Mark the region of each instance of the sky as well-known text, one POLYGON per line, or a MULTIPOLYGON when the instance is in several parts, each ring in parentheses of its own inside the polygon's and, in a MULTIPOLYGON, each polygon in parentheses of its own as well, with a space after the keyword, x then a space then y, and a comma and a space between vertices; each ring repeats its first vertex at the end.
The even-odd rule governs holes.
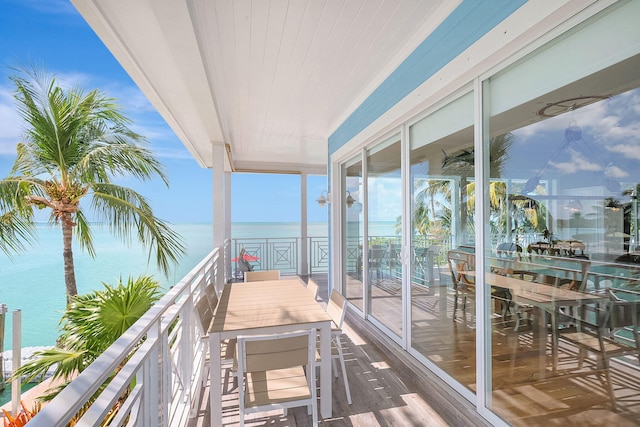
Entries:
MULTIPOLYGON (((200 167, 161 117, 68 0, 0 0, 0 179, 7 176, 15 159, 15 148, 24 128, 16 111, 12 83, 8 77, 15 74, 14 67, 42 66, 60 82, 73 86, 77 85, 88 91, 97 89, 116 99, 125 114, 133 123, 131 128, 148 139, 151 148, 164 166, 170 181, 169 189, 159 180, 144 183, 120 181, 148 198, 157 216, 164 220, 175 223, 212 221, 212 170, 200 167)), ((299 175, 232 174, 232 222, 300 222, 300 179, 299 175)), ((326 176, 309 176, 308 181, 308 222, 327 221, 327 207, 320 208, 314 201, 327 186, 326 176)))

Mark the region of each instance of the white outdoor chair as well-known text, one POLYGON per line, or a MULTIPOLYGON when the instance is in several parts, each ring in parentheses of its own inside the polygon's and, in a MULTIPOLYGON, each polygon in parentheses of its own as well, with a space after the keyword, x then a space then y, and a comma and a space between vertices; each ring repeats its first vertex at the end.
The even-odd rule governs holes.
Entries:
POLYGON ((310 410, 314 427, 318 425, 315 369, 312 364, 316 353, 316 329, 272 335, 238 336, 238 362, 240 426, 244 426, 244 418, 247 413, 263 412, 281 408, 285 411, 289 408, 307 406, 310 410))
POLYGON ((263 281, 270 280, 280 280, 280 270, 262 270, 260 271, 248 271, 244 273, 244 281, 247 282, 263 281))
MULTIPOLYGON (((329 316, 332 320, 331 342, 332 366, 334 372, 334 376, 338 377, 338 372, 336 364, 336 359, 340 362, 348 405, 352 403, 349 384, 345 364, 341 340, 342 328, 347 306, 347 302, 344 296, 334 289, 331 293, 327 306, 326 311, 329 316)), ((316 366, 319 366, 320 356, 317 352, 316 357, 316 366)))
POLYGON ((314 300, 317 300, 318 293, 319 291, 319 287, 318 285, 313 279, 309 278, 306 288, 309 293, 313 296, 314 300))
MULTIPOLYGON (((200 297, 195 305, 197 318, 198 332, 203 350, 203 356, 201 360, 203 364, 202 369, 205 369, 208 365, 210 355, 209 352, 209 340, 208 331, 214 317, 214 313, 218 302, 217 294, 208 292, 200 297)), ((234 360, 236 348, 236 339, 231 339, 222 341, 220 350, 222 362, 230 365, 234 360)), ((207 375, 203 375, 203 386, 207 379, 207 375)), ((225 376, 228 378, 231 369, 229 367, 225 376)))

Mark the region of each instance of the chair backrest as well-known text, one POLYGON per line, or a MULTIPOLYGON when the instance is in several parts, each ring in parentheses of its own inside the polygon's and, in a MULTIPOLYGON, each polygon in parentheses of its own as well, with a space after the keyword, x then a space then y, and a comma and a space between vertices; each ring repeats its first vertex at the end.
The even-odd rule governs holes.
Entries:
POLYGON ((626 290, 607 288, 612 304, 612 310, 610 318, 610 328, 615 329, 628 328, 636 336, 640 331, 640 293, 626 290))
POLYGON ((454 250, 448 251, 447 259, 450 272, 452 277, 452 281, 455 288, 461 287, 465 287, 469 285, 473 285, 473 283, 468 276, 462 273, 466 271, 473 271, 475 268, 475 255, 466 251, 454 250))
POLYGON ((201 295, 197 301, 195 307, 198 321, 195 323, 198 323, 200 328, 200 333, 203 335, 207 335, 209 327, 213 318, 213 311, 211 308, 209 300, 206 295, 201 295))
POLYGON ((328 302, 326 311, 329 316, 338 328, 341 330, 344 319, 346 312, 346 298, 341 294, 337 290, 333 289, 328 302))
POLYGON ((587 280, 589 275, 590 261, 584 259, 573 257, 573 258, 554 256, 544 256, 532 254, 529 258, 527 263, 521 263, 522 268, 526 265, 529 270, 537 274, 536 282, 548 284, 558 287, 562 286, 575 291, 584 291, 587 284, 587 280))
POLYGON ((313 279, 309 278, 306 288, 308 292, 310 292, 314 299, 317 299, 317 296, 319 291, 319 287, 317 283, 313 279))
POLYGON ((522 247, 512 242, 505 242, 498 245, 496 249, 496 255, 501 258, 513 258, 515 253, 522 253, 522 247))
POLYGON ((263 281, 270 280, 280 280, 280 270, 263 270, 261 271, 249 271, 245 272, 244 277, 245 282, 263 281))
POLYGON ((210 307, 213 313, 215 310, 218 304, 219 300, 215 286, 211 284, 205 287, 205 294, 209 302, 210 307))
POLYGON ((291 367, 308 365, 315 358, 316 348, 316 331, 313 329, 273 335, 243 336, 238 337, 238 373, 258 372, 290 368, 291 367))

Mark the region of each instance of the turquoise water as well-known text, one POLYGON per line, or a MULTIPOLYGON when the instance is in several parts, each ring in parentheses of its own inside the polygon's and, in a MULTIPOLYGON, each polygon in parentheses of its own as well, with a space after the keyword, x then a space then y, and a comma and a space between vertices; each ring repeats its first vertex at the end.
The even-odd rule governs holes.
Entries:
MULTIPOLYGON (((62 256, 62 236, 60 228, 38 225, 38 242, 25 253, 9 258, 0 252, 0 302, 7 305, 8 312, 6 316, 4 350, 12 349, 12 316, 14 310, 21 310, 22 324, 21 347, 54 345, 58 332, 58 325, 65 306, 65 291, 62 256)), ((148 251, 135 242, 127 245, 114 237, 105 226, 94 226, 93 231, 97 256, 94 260, 74 245, 74 253, 76 277, 79 294, 102 288, 102 283, 114 284, 119 277, 125 278, 150 273, 167 289, 183 277, 211 251, 213 237, 212 224, 176 224, 172 227, 185 239, 188 252, 168 279, 155 268, 155 259, 147 263, 148 251)), ((233 223, 231 235, 235 238, 258 237, 294 237, 300 235, 300 223, 233 223)), ((327 236, 327 223, 311 223, 308 227, 308 236, 327 236)))
MULTIPOLYGON (((62 234, 61 229, 44 224, 38 226, 38 242, 25 253, 9 258, 0 252, 0 302, 7 305, 8 312, 6 316, 4 351, 12 349, 12 315, 15 310, 22 310, 21 347, 53 346, 58 335, 58 325, 65 306, 65 292, 62 256, 62 234)), ((166 277, 155 268, 155 259, 147 263, 148 251, 135 242, 127 245, 112 236, 107 227, 93 226, 96 259, 92 259, 74 244, 75 271, 79 294, 86 293, 103 287, 102 283, 115 284, 118 278, 136 277, 142 274, 152 274, 166 290, 183 277, 211 251, 213 237, 212 224, 174 224, 173 228, 184 238, 188 252, 170 276, 166 277)), ((234 239, 246 238, 291 237, 300 236, 300 223, 275 223, 253 222, 232 224, 232 235, 234 239)), ((370 228, 375 235, 395 235, 395 224, 391 222, 370 222, 370 228)), ((308 223, 308 237, 327 237, 327 223, 308 223)))

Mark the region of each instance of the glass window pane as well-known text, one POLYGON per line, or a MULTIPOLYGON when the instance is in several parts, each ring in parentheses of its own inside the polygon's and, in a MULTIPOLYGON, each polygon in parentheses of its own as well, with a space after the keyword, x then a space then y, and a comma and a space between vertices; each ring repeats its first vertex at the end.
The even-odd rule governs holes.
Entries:
POLYGON ((343 206, 345 225, 344 230, 344 293, 349 302, 362 311, 364 310, 363 303, 363 258, 364 232, 362 194, 362 163, 360 155, 343 165, 343 173, 344 187, 355 201, 351 207, 343 206))
POLYGON ((456 268, 473 269, 473 264, 452 263, 453 275, 449 267, 449 255, 454 253, 472 257, 474 233, 473 218, 474 197, 473 94, 468 93, 413 125, 409 131, 412 149, 410 153, 412 218, 411 223, 411 340, 413 348, 472 391, 476 379, 475 357, 475 333, 476 329, 474 289, 471 284, 457 284, 459 277, 456 268))
POLYGON ((394 333, 401 337, 402 327, 402 267, 400 260, 402 213, 401 148, 399 134, 368 152, 367 159, 368 219, 368 276, 367 280, 369 303, 369 314, 387 327, 394 333))
MULTIPOLYGON (((638 419, 637 407, 628 400, 629 394, 638 395, 634 385, 640 380, 638 365, 638 341, 634 341, 632 330, 639 328, 631 313, 640 313, 640 255, 638 251, 638 220, 637 197, 640 181, 640 108, 640 56, 636 55, 611 65, 606 60, 598 65, 603 68, 569 83, 551 87, 503 111, 500 102, 494 102, 490 111, 488 149, 490 178, 487 203, 491 241, 487 242, 485 282, 492 302, 489 314, 491 349, 489 407, 511 424, 517 425, 539 420, 553 424, 567 422, 570 414, 585 414, 597 411, 599 419, 638 419)), ((560 61, 544 61, 545 72, 571 76, 578 65, 560 61)), ((502 75, 490 80, 487 86, 492 99, 505 96, 501 82, 513 78, 506 69, 502 75)), ((577 43, 586 30, 580 29, 561 42, 577 43)), ((526 57, 514 70, 526 71, 529 63, 526 57)), ((534 54, 532 73, 540 66, 534 54)))

